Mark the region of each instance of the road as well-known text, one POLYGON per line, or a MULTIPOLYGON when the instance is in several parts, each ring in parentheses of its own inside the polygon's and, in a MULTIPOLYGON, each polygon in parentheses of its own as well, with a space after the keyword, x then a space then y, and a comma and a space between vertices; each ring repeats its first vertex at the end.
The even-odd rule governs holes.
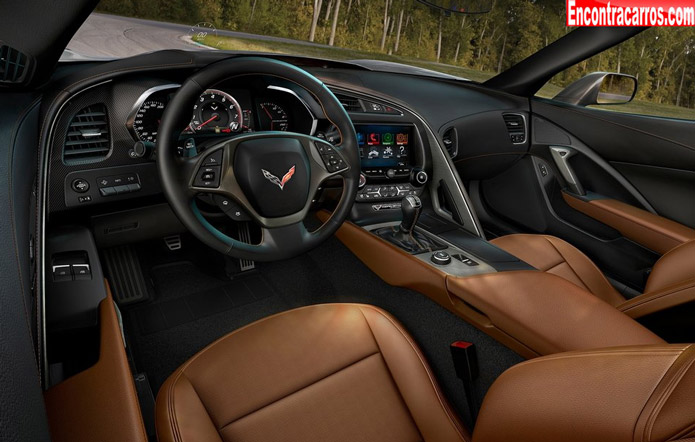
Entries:
MULTIPOLYGON (((174 49, 193 50, 210 49, 195 44, 186 38, 195 24, 185 25, 133 18, 93 13, 87 19, 67 46, 69 52, 86 57, 111 58, 120 58, 165 49, 174 49)), ((318 46, 325 46, 304 41, 232 31, 218 30, 217 35, 244 38, 249 38, 268 41, 287 42, 295 44, 318 46)))

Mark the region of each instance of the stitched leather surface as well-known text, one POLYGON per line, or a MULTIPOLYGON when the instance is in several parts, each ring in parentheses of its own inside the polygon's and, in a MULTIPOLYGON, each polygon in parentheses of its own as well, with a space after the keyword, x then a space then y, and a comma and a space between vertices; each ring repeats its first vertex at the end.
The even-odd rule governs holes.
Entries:
POLYGON ((29 204, 31 189, 36 170, 35 163, 37 145, 35 141, 37 120, 36 112, 24 115, 34 98, 27 95, 0 93, 0 190, 0 204, 1 210, 0 239, 4 252, 0 256, 0 440, 29 440, 33 441, 50 440, 41 391, 37 362, 33 349, 31 329, 34 319, 34 308, 30 295, 30 266, 28 256, 30 221, 33 211, 29 204), (34 130, 33 134, 21 131, 22 137, 14 138, 21 126, 26 125, 34 130), (13 170, 12 166, 21 166, 24 170, 13 170))
POLYGON ((172 375, 162 387, 157 399, 157 433, 160 441, 233 440, 256 441, 278 440, 289 441, 466 441, 468 437, 444 399, 424 358, 412 340, 391 316, 376 307, 351 304, 327 304, 295 309, 256 322, 216 341, 191 359, 172 375))

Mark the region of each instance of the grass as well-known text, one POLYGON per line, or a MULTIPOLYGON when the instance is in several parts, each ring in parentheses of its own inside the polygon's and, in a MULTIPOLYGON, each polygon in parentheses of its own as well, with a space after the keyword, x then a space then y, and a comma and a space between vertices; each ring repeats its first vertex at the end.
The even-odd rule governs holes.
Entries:
MULTIPOLYGON (((196 42, 222 50, 260 52, 297 55, 318 58, 338 60, 374 59, 406 64, 436 71, 478 82, 483 82, 497 74, 493 72, 486 72, 464 67, 407 57, 336 47, 245 38, 213 36, 209 35, 201 39, 195 38, 196 42)), ((695 109, 687 108, 636 100, 626 104, 616 105, 590 106, 600 110, 675 118, 691 120, 695 120, 695 109)), ((536 96, 544 98, 553 98, 562 88, 553 84, 548 83, 537 92, 536 96)))

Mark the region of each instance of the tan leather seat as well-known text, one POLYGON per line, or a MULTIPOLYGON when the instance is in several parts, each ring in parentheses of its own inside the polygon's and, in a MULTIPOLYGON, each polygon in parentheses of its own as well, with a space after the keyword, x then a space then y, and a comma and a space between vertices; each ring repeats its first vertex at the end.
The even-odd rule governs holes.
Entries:
MULTIPOLYGON (((328 304, 292 310, 256 322, 214 342, 183 365, 164 384, 157 397, 156 420, 159 441, 323 441, 393 441, 467 441, 471 439, 445 401, 424 358, 409 336, 390 315, 375 307, 351 304, 328 304)), ((582 442, 624 442, 693 441, 695 430, 695 345, 657 345, 565 353, 537 358, 510 368, 495 382, 485 398, 473 437, 474 442, 545 441, 582 442)))
POLYGON ((621 347, 590 351, 564 353, 533 359, 510 368, 497 379, 485 397, 473 436, 473 442, 527 442, 550 441, 575 442, 664 442, 669 441, 692 442, 695 436, 695 345, 660 345, 656 346, 621 347))
POLYGON ((410 337, 389 314, 372 306, 348 304, 332 304, 306 307, 286 312, 261 320, 221 338, 197 354, 174 373, 161 388, 157 400, 156 420, 158 437, 160 441, 430 441, 464 441, 470 439, 443 396, 422 354, 410 337))
POLYGON ((594 263, 584 253, 565 241, 554 236, 530 234, 512 234, 489 241, 540 270, 560 276, 597 296, 599 298, 627 313, 634 312, 639 307, 639 316, 695 299, 695 241, 688 242, 674 248, 662 256, 654 266, 646 285, 644 294, 628 301, 614 288, 594 263))

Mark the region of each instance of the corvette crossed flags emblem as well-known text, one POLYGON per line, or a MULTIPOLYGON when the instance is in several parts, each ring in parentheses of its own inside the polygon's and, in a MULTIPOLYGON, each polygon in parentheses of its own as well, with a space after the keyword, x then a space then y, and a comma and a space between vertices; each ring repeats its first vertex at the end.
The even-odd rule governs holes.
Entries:
POLYGON ((270 172, 264 169, 261 169, 264 177, 272 183, 278 186, 282 190, 284 189, 284 185, 291 179, 295 172, 295 165, 293 165, 284 176, 280 179, 274 175, 270 172))

